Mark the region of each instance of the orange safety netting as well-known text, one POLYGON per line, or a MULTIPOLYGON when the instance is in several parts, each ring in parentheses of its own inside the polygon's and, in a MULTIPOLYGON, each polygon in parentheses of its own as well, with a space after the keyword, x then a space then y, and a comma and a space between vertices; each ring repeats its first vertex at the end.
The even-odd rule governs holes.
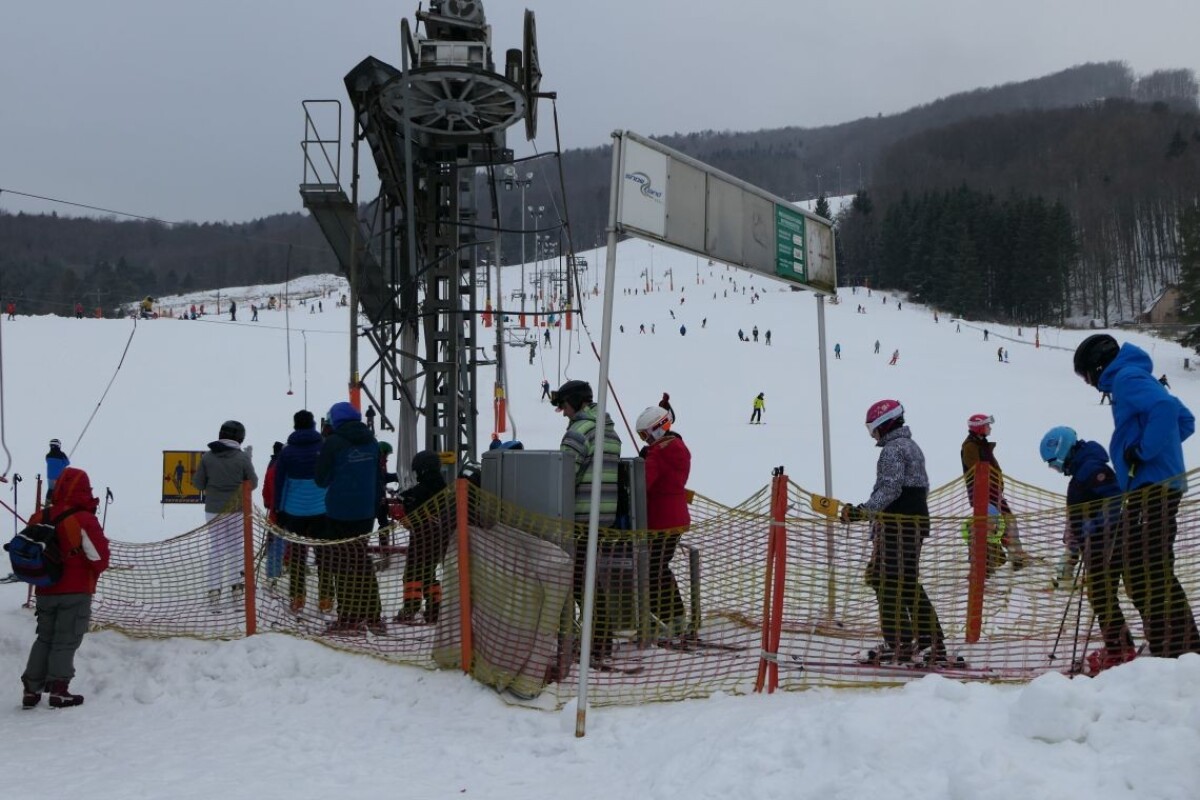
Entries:
MULTIPOLYGON (((573 524, 524 512, 462 480, 387 530, 340 542, 298 536, 268 522, 263 514, 233 515, 161 543, 112 543, 112 566, 99 582, 92 623, 137 636, 238 637, 261 630, 312 638, 334 647, 428 668, 461 668, 466 656, 472 675, 516 702, 559 708, 578 693, 583 536, 573 524), (246 582, 241 535, 248 531, 252 561, 246 582)), ((880 537, 916 522, 896 517, 844 524, 816 497, 778 475, 772 484, 734 508, 695 494, 691 504, 692 528, 678 537, 644 531, 600 531, 595 628, 589 698, 593 704, 630 704, 762 689, 886 685, 922 677, 924 669, 858 664, 858 654, 880 645, 882 623, 933 630, 926 611, 900 621, 879 612, 919 607, 887 600, 888 572, 870 559, 880 537)), ((1064 546, 1065 498, 1005 476, 1004 497, 1012 515, 973 514, 987 490, 974 494, 961 478, 930 492, 928 533, 919 554, 919 579, 943 634, 948 658, 942 674, 963 680, 1024 681, 1048 670, 1066 670, 1105 643, 1102 622, 1124 618, 1135 642, 1150 641, 1149 653, 1172 655, 1171 648, 1200 649, 1190 638, 1183 595, 1200 598, 1200 510, 1193 495, 1171 496, 1156 488, 1125 497, 1092 541, 1108 543, 1073 557, 1064 546), (1178 502, 1173 563, 1160 536, 1178 502), (978 601, 972 606, 972 560, 978 601)))

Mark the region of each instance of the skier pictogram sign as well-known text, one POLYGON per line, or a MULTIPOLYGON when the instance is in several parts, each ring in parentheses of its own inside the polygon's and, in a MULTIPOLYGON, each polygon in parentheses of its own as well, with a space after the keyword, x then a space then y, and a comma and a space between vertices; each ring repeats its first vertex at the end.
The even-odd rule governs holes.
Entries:
POLYGON ((162 504, 199 503, 204 502, 203 493, 191 482, 204 451, 163 451, 162 482, 162 504))

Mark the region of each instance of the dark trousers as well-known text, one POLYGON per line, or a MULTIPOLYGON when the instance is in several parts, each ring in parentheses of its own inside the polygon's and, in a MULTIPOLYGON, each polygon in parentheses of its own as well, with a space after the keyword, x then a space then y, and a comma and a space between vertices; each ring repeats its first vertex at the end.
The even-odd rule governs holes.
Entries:
MULTIPOLYGON (((308 546, 289 541, 287 551, 287 559, 289 574, 289 596, 293 599, 305 598, 307 591, 308 565, 308 546)), ((280 523, 287 531, 306 538, 319 539, 328 538, 328 521, 324 515, 298 516, 280 514, 280 523)), ((334 596, 333 575, 323 563, 321 552, 324 548, 316 548, 317 554, 318 586, 318 600, 332 600, 334 596)))
POLYGON ((875 547, 867 567, 866 583, 874 589, 878 601, 881 631, 886 642, 896 649, 915 643, 917 647, 944 646, 944 637, 936 611, 919 580, 919 562, 923 542, 928 530, 928 518, 913 518, 879 524, 875 533, 875 547))
MULTIPOLYGON (((611 628, 607 594, 600 585, 596 587, 593 618, 592 658, 608 658, 612 652, 611 628)), ((574 598, 579 610, 580 631, 582 627, 584 601, 584 589, 586 582, 587 539, 585 535, 575 541, 573 588, 574 598)), ((598 554, 605 547, 604 543, 598 543, 598 554)))
POLYGON ((26 689, 32 692, 41 692, 49 681, 70 681, 75 676, 74 657, 90 624, 92 595, 84 593, 55 595, 38 595, 36 601, 37 637, 31 649, 22 679, 26 689))
POLYGON ((1174 543, 1177 532, 1176 518, 1182 492, 1162 486, 1152 486, 1130 493, 1127 498, 1121 533, 1120 553, 1127 590, 1142 619, 1144 632, 1151 654, 1160 657, 1175 657, 1188 652, 1200 652, 1200 636, 1187 597, 1174 572, 1174 543))
POLYGON ((450 529, 447 522, 434 515, 411 528, 404 570, 404 612, 414 612, 420 609, 423 599, 425 604, 425 616, 427 621, 436 621, 441 597, 441 587, 437 577, 437 570, 447 551, 450 529))
POLYGON ((754 408, 752 412, 751 422, 761 421, 762 409, 758 408, 754 408))
POLYGON ((374 525, 374 517, 359 520, 329 520, 329 529, 332 538, 341 539, 351 537, 358 538, 321 548, 318 552, 318 566, 325 565, 334 577, 338 622, 350 625, 381 622, 382 609, 379 590, 373 562, 368 551, 367 541, 364 535, 372 532, 374 525))
POLYGON ((678 618, 686 616, 686 609, 670 564, 680 540, 681 530, 671 532, 661 531, 651 532, 648 541, 649 601, 650 612, 662 622, 669 623, 678 618))
POLYGON ((1122 568, 1120 554, 1115 547, 1111 537, 1092 536, 1085 540, 1082 556, 1084 560, 1085 575, 1084 580, 1089 602, 1099 624, 1106 650, 1117 653, 1134 648, 1134 643, 1119 603, 1119 589, 1122 568))

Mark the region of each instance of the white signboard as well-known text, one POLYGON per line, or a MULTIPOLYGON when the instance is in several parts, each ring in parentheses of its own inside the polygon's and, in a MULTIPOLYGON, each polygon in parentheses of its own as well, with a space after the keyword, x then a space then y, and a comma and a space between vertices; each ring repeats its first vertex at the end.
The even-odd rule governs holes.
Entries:
POLYGON ((618 221, 623 226, 640 230, 658 238, 665 237, 667 213, 667 178, 668 158, 666 154, 655 151, 637 142, 627 140, 622 150, 623 162, 621 167, 618 221))
POLYGON ((836 270, 833 232, 829 222, 798 208, 786 200, 652 140, 627 132, 619 133, 613 172, 617 229, 693 253, 803 286, 823 295, 836 292, 836 270))

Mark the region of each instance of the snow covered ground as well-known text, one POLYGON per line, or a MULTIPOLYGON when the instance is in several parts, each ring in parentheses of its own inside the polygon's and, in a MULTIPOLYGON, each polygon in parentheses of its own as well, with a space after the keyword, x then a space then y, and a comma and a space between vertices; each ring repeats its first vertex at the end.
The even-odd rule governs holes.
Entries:
MULTIPOLYGON (((1024 687, 961 685, 933 675, 897 690, 734 697, 588 712, 588 737, 574 739, 574 706, 559 712, 518 711, 461 675, 398 667, 271 633, 233 642, 132 640, 111 632, 89 634, 79 654, 74 688, 89 698, 79 710, 20 712, 18 678, 34 631, 21 586, 0 585, 0 673, 10 676, 11 703, 0 702, 0 743, 11 765, 55 765, 53 780, 44 769, 9 769, 4 792, 14 797, 316 797, 340 792, 358 797, 610 798, 855 798, 879 795, 930 798, 1195 798, 1200 791, 1200 656, 1171 661, 1143 659, 1089 681, 1047 675, 1024 687)), ((113 489, 106 529, 115 540, 152 541, 179 534, 203 521, 198 506, 160 506, 162 449, 203 449, 227 417, 245 422, 259 472, 301 406, 320 413, 345 396, 349 320, 335 304, 342 285, 327 276, 296 279, 286 289, 295 298, 330 291, 319 314, 302 305, 249 318, 249 302, 283 294, 282 286, 222 290, 240 304, 237 323, 213 314, 201 320, 120 321, 22 317, 0 324, 4 384, 4 452, 11 455, 0 499, 28 514, 48 439, 61 437, 75 464, 89 471, 98 492, 113 489)), ((732 505, 766 484, 776 464, 811 491, 823 488, 815 299, 781 284, 636 241, 620 245, 611 379, 629 420, 668 391, 694 458, 691 487, 732 505), (760 390, 766 397, 766 426, 748 426, 751 402, 760 390), (758 326, 760 342, 740 343, 735 332, 758 326), (651 270, 656 291, 643 293, 651 270)), ((1087 331, 1040 330, 1040 349, 1030 329, 951 322, 951 312, 898 303, 890 293, 843 290, 840 304, 827 306, 828 348, 841 344, 841 360, 830 360, 834 492, 842 499, 861 503, 872 486, 876 451, 861 425, 865 408, 884 396, 901 400, 936 485, 956 477, 966 417, 980 411, 996 415, 997 454, 1007 474, 1062 492, 1065 481, 1038 461, 1037 442, 1049 426, 1072 423, 1083 436, 1108 442, 1110 412, 1070 370, 1071 352, 1087 331)), ((540 380, 595 379, 599 368, 589 344, 555 328, 550 348, 509 347, 509 392, 517 436, 529 447, 556 447, 564 422, 540 399, 540 380)), ((1149 350, 1184 402, 1200 409, 1200 382, 1182 366, 1189 352, 1171 343, 1120 332, 1149 350)), ((594 251, 582 283, 591 288, 603 275, 603 251, 594 251)), ((589 298, 587 328, 599 340, 601 296, 589 298)), ((1184 445, 1189 464, 1200 464, 1200 436, 1184 445)), ((216 292, 166 302, 215 304, 216 292)), ((491 408, 480 408, 481 439, 491 430, 491 408)), ((506 294, 520 283, 516 267, 505 269, 506 294)), ((635 448, 620 422, 627 455, 635 448)))

